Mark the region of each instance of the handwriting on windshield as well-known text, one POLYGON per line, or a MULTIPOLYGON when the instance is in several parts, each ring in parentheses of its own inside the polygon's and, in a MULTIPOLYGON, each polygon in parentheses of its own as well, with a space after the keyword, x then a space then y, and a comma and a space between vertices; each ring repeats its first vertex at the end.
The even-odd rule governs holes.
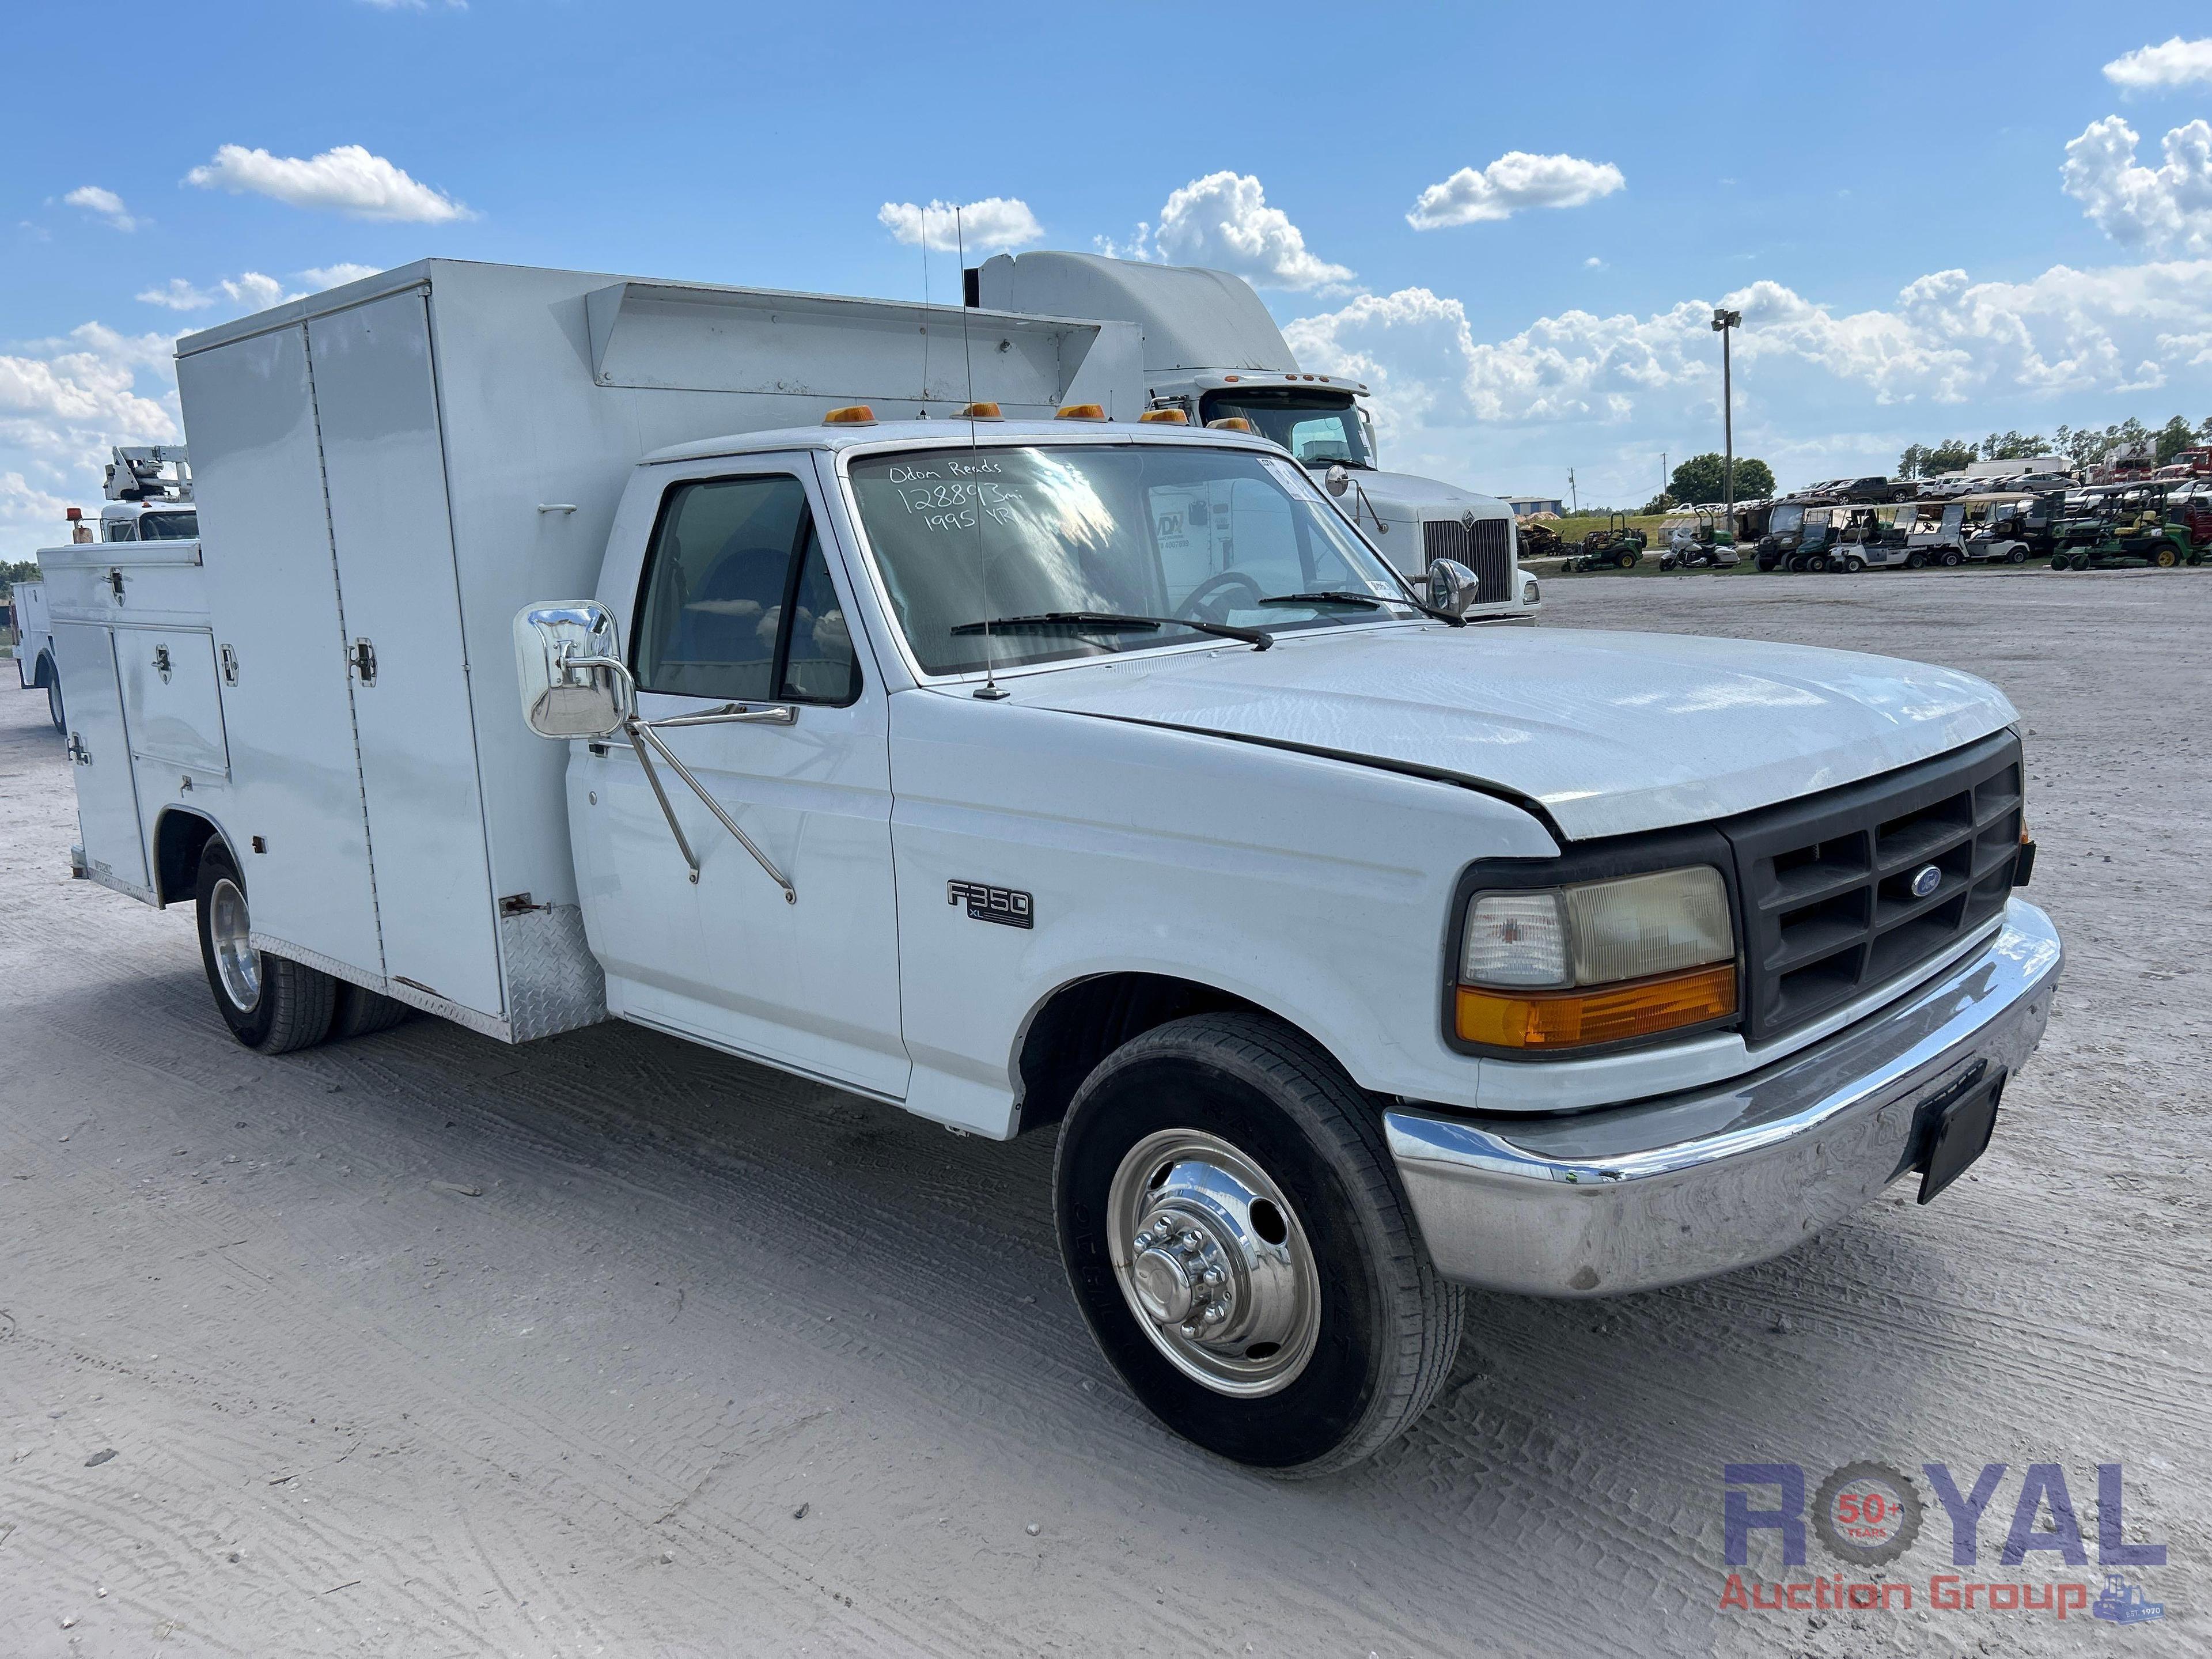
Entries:
POLYGON ((938 532, 974 529, 984 519, 1000 524, 1013 524, 1018 518, 1018 494, 1001 481, 984 475, 999 473, 999 463, 989 460, 950 460, 930 466, 896 465, 886 473, 908 513, 920 520, 926 529, 938 532))

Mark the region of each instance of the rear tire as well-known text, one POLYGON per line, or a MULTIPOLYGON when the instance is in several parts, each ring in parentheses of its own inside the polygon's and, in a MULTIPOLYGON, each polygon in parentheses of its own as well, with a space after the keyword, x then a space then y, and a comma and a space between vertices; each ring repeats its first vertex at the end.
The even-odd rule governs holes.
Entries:
POLYGON ((1918 550, 1909 553, 1905 562, 1905 568, 1910 570, 1916 570, 1924 568, 1927 562, 1926 556, 1918 550))
POLYGON ((412 1011, 408 1006, 382 994, 348 981, 335 981, 333 1012, 327 1040, 337 1042, 370 1035, 398 1026, 412 1011))
POLYGON ((1144 1033, 1107 1057, 1079 1089, 1061 1129, 1054 1164, 1055 1220, 1072 1290, 1100 1348, 1140 1401, 1168 1426, 1207 1449, 1279 1478, 1304 1479, 1340 1472, 1381 1449, 1425 1412, 1450 1370, 1465 1317, 1462 1291, 1438 1274, 1415 1230, 1370 1100, 1311 1039, 1263 1015, 1231 1012, 1183 1018, 1144 1033), (1243 1161, 1242 1187, 1280 1194, 1222 1212, 1179 1205, 1191 1170, 1218 1178, 1243 1161), (1226 1280, 1180 1276, 1217 1257, 1226 1280), (1212 1298, 1224 1322, 1214 1326, 1192 1296, 1212 1298))
POLYGON ((226 845, 218 838, 210 840, 201 858, 196 890, 199 940, 209 984, 225 1021, 241 1045, 264 1054, 283 1054, 323 1042, 331 1025, 337 982, 319 969, 252 948, 243 878, 226 845))
POLYGON ((47 694, 50 719, 55 730, 59 733, 66 731, 66 718, 60 678, 57 666, 51 657, 42 657, 37 671, 47 694))

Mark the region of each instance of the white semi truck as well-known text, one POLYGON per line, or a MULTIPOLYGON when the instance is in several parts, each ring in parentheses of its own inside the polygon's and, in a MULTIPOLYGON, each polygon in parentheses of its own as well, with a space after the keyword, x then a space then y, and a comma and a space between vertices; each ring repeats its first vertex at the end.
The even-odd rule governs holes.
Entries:
POLYGON ((1057 1133, 1054 1203, 1073 1294, 1106 1356, 1161 1419, 1216 1452, 1284 1475, 1339 1469, 1389 1442, 1435 1398, 1470 1312, 1462 1288, 1598 1297, 1710 1275, 1784 1252, 1907 1178, 1928 1200, 1984 1151, 2006 1082, 2037 1046, 2062 963, 2051 921, 2016 892, 2032 869, 2016 714, 1982 681, 1908 661, 1723 640, 1464 626, 1477 578, 1448 561, 1412 589, 1306 470, 1260 434, 1106 416, 1100 393, 1137 364, 1134 327, 429 260, 184 338, 177 371, 206 534, 199 542, 67 546, 44 555, 70 715, 84 875, 149 902, 192 906, 216 1008, 241 1043, 272 1053, 373 1029, 411 1007, 515 1042, 616 1018, 871 1097, 975 1135, 1057 1133))
POLYGON ((1519 568, 1516 520, 1504 501, 1419 476, 1382 471, 1373 422, 1360 402, 1369 389, 1353 379, 1304 371, 1253 288, 1231 273, 1063 252, 995 256, 967 274, 968 301, 999 310, 1133 322, 1141 330, 1147 398, 1152 407, 1180 409, 1194 425, 1237 420, 1281 446, 1316 475, 1396 569, 1419 580, 1437 558, 1448 558, 1475 571, 1479 585, 1470 618, 1530 620, 1540 602, 1537 580, 1519 568))

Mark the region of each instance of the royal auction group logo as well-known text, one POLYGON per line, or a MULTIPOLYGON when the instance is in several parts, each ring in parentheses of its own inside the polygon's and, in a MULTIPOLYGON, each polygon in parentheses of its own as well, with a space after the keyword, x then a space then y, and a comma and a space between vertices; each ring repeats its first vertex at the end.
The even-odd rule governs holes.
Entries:
MULTIPOLYGON (((2121 1571, 2164 1566, 2166 1545, 2127 1539, 2124 1516, 2124 1472, 2118 1462, 2094 1466, 2096 1565, 2104 1571, 2101 1587, 2043 1568, 2088 1568, 2091 1559, 2064 1468, 2057 1464, 2028 1464, 2020 1475, 1995 1572, 1929 1571, 1923 1583, 1911 1576, 1853 1578, 1848 1570, 1887 1568, 1913 1549, 1932 1515, 1913 1476, 1888 1462, 1859 1460, 1841 1465, 1809 1489, 1805 1468, 1796 1463, 1731 1463, 1723 1467, 1724 1551, 1729 1571, 1717 1605, 1724 1612, 1884 1611, 2037 1614, 2063 1620, 2078 1614, 2127 1625, 2163 1617, 2164 1602, 2145 1599, 2142 1587, 2121 1571), (1807 1566, 1811 1538, 1846 1570, 1796 1577, 1786 1571, 1807 1566), (1762 1564, 1786 1570, 1779 1580, 1753 1569, 1754 1538, 1761 1540, 1762 1564)), ((2005 1463, 1987 1464, 1964 1486, 1948 1464, 1930 1462, 1918 1468, 1949 1534, 1949 1565, 1979 1570, 1984 1523, 2004 1517, 1999 1495, 2009 1472, 2005 1463)))

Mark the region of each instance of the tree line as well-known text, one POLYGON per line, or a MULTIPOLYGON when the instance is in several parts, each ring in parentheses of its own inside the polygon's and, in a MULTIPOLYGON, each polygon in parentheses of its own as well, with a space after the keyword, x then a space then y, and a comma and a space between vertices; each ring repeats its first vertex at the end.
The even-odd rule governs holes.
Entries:
POLYGON ((1897 477, 1909 479, 1929 477, 1959 470, 1975 461, 2027 459, 2043 455, 2065 455, 2077 470, 2099 463, 2112 454, 2143 445, 2154 448, 2156 465, 2164 465, 2183 449, 2212 442, 2212 416, 2192 427, 2186 418, 2178 415, 2154 429, 2135 417, 2103 428, 2057 426, 2053 435, 2025 434, 2016 429, 1987 434, 1978 444, 1970 439, 1947 439, 1936 445, 1910 444, 1900 455, 1897 477))

